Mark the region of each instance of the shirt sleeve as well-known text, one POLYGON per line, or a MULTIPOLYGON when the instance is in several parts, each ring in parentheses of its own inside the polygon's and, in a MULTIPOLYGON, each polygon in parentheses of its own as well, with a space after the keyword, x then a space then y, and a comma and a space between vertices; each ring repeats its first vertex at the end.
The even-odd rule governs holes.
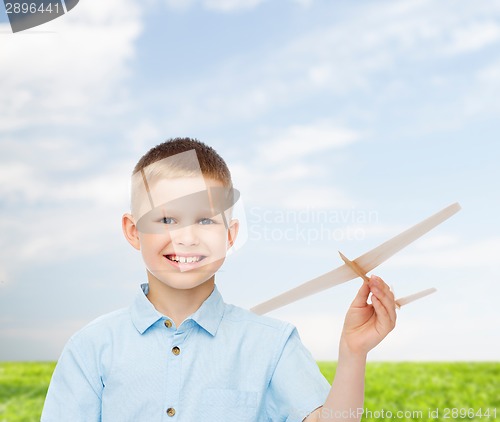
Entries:
POLYGON ((302 343, 296 328, 292 327, 291 332, 285 343, 277 363, 268 388, 268 401, 267 410, 271 421, 300 422, 316 409, 324 404, 330 390, 330 385, 321 373, 317 364, 311 354, 302 343))
POLYGON ((52 376, 41 417, 41 422, 63 422, 67 421, 78 422, 96 422, 101 421, 101 400, 103 384, 95 366, 90 363, 91 359, 85 358, 85 353, 77 347, 74 341, 70 339, 63 351, 52 376))

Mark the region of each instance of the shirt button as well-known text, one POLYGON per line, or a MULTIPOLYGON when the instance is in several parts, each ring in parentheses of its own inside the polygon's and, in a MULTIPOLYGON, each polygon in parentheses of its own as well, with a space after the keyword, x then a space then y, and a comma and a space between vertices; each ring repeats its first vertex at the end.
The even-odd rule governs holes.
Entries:
POLYGON ((167 328, 171 328, 172 327, 172 323, 171 321, 167 319, 168 320, 165 320, 164 324, 167 328))
POLYGON ((174 408, 168 408, 166 412, 169 417, 173 417, 174 416, 176 412, 174 408))
POLYGON ((172 348, 172 353, 177 356, 178 355, 180 354, 180 348, 176 346, 172 348))

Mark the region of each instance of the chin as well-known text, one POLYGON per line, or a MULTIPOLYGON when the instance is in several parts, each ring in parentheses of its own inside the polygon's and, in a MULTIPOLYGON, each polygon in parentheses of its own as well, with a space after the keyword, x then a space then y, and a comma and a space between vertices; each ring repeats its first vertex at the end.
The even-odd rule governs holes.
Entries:
POLYGON ((204 284, 212 279, 213 274, 208 275, 200 278, 200 273, 197 273, 198 277, 192 277, 196 274, 190 274, 187 272, 184 273, 170 274, 166 276, 162 274, 152 274, 159 282, 171 288, 181 290, 187 290, 195 288, 204 284))
POLYGON ((163 283, 169 286, 170 288, 178 290, 191 290, 199 287, 206 283, 206 282, 210 280, 206 280, 201 282, 185 283, 174 283, 168 282, 170 283, 163 283))

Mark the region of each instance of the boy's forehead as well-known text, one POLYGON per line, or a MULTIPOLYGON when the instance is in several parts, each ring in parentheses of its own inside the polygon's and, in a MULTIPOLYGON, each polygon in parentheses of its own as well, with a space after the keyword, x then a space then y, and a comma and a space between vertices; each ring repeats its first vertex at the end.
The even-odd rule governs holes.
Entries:
POLYGON ((150 187, 151 196, 155 204, 159 204, 168 202, 199 192, 206 191, 209 187, 222 186, 220 182, 200 176, 193 177, 171 178, 161 178, 153 182, 154 183, 150 187))

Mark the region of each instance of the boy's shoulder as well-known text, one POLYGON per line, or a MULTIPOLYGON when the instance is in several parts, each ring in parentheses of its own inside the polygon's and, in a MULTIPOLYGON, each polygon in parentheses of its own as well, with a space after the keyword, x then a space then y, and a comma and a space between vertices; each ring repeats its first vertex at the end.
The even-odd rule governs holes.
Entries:
POLYGON ((130 325, 130 310, 127 306, 107 313, 97 317, 82 327, 71 336, 71 341, 77 341, 81 339, 92 337, 99 337, 104 336, 110 333, 110 331, 116 331, 124 328, 130 325))

